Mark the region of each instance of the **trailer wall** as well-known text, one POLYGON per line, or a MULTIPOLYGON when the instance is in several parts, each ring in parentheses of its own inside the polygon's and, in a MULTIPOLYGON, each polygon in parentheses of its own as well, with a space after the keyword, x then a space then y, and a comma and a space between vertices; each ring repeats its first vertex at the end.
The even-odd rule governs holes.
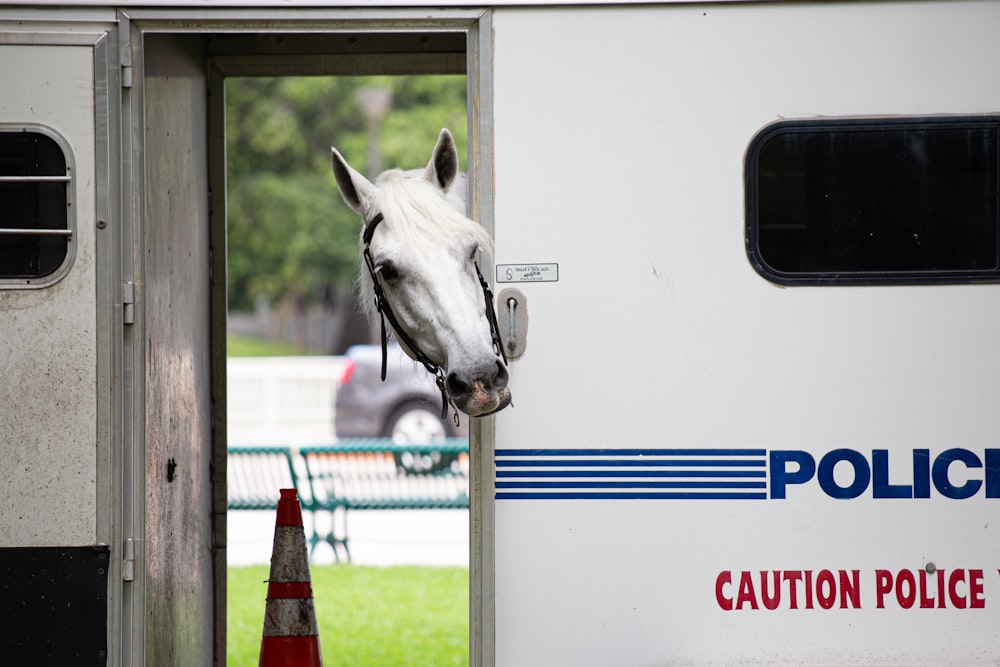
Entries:
MULTIPOLYGON (((1000 425, 998 371, 996 285, 779 287, 757 273, 746 255, 745 156, 759 131, 780 119, 985 114, 1000 112, 994 64, 1000 61, 1000 4, 986 2, 890 3, 749 3, 650 7, 496 8, 494 15, 494 151, 497 255, 499 289, 518 288, 530 303, 526 353, 510 370, 515 407, 496 416, 496 665, 993 664, 999 577, 996 568, 996 500, 985 491, 960 501, 931 490, 928 497, 878 498, 871 483, 858 498, 832 498, 813 478, 778 495, 776 475, 798 470, 781 452, 803 452, 818 465, 828 453, 855 459, 859 476, 877 455, 888 457, 888 484, 918 488, 923 449, 933 461, 951 448, 971 452, 983 466, 1000 425), (599 476, 570 476, 585 460, 607 460, 603 473, 636 471, 659 450, 674 450, 673 459, 753 454, 768 486, 757 500, 671 498, 667 488, 638 499, 599 476), (939 599, 938 571, 956 573, 959 598, 978 588, 985 606, 939 599), (835 583, 831 609, 805 595, 822 572, 825 604, 835 583), (840 597, 858 577, 858 599, 840 597), (915 602, 919 590, 934 602, 915 602)), ((973 464, 951 466, 954 485, 995 475, 973 464)), ((844 460, 836 466, 837 484, 846 488, 855 478, 844 460)))

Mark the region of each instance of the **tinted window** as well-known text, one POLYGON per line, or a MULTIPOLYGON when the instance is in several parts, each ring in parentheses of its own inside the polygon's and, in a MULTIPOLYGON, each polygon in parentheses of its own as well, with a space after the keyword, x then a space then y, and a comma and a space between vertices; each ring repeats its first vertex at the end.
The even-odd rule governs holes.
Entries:
POLYGON ((66 261, 72 238, 69 211, 70 176, 66 156, 58 143, 49 135, 28 131, 0 131, 0 277, 7 284, 27 284, 56 272, 66 261))
POLYGON ((998 249, 998 117, 973 119, 913 119, 789 122, 772 125, 753 140, 747 157, 747 251, 757 270, 769 279, 783 284, 1000 281, 1000 253, 998 249))

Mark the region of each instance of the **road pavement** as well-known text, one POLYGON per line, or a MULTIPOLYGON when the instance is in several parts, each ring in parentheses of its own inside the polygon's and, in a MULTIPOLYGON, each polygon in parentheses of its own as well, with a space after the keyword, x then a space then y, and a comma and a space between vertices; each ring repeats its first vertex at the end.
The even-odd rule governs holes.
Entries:
MULTIPOLYGON (((396 511, 354 511, 349 514, 349 544, 353 563, 359 565, 408 565, 469 566, 468 510, 400 510, 396 511)), ((233 565, 266 564, 270 562, 274 531, 275 513, 271 511, 229 511, 228 516, 228 564, 233 565)), ((319 544, 313 558, 314 564, 335 562, 329 545, 319 544)), ((308 514, 303 520, 308 524, 308 514)))

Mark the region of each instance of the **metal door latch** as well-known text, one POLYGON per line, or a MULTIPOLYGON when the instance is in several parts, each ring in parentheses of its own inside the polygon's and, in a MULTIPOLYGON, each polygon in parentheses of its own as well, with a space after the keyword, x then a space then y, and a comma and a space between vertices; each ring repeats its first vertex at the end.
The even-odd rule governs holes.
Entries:
POLYGON ((508 359, 517 359, 524 354, 526 346, 527 322, 527 298, 519 289, 505 289, 499 293, 496 308, 501 339, 508 359))

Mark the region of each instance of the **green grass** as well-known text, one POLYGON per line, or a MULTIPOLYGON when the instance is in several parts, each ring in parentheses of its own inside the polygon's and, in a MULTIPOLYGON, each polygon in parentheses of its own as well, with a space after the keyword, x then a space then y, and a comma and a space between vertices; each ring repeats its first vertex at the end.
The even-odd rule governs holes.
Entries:
POLYGON ((233 357, 294 356, 311 354, 310 352, 302 348, 292 345, 265 339, 230 335, 227 337, 228 351, 228 356, 233 357))
MULTIPOLYGON (((370 567, 347 565, 312 565, 311 570, 314 599, 324 664, 340 667, 465 667, 468 663, 469 608, 468 569, 456 567, 370 567)), ((227 627, 227 663, 229 667, 254 666, 258 664, 269 566, 229 567, 227 627)))

